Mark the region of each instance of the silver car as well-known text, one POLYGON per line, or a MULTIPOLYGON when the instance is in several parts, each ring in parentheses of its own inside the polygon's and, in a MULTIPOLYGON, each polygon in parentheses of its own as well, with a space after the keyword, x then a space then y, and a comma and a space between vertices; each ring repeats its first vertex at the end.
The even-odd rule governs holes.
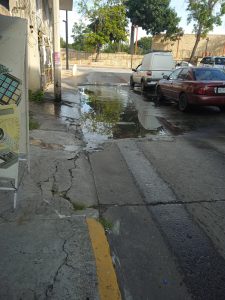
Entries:
POLYGON ((206 56, 208 57, 204 57, 200 62, 199 66, 204 67, 211 67, 218 68, 224 70, 225 68, 225 57, 223 56, 206 56))

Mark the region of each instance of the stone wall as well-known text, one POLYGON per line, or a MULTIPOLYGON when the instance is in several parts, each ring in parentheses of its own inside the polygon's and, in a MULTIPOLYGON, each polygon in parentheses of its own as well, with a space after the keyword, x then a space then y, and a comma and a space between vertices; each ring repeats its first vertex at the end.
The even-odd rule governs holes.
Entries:
MULTIPOLYGON (((179 39, 181 40, 173 41, 163 41, 163 35, 160 35, 153 37, 153 50, 169 50, 173 52, 173 56, 176 60, 181 59, 186 59, 190 57, 195 41, 195 34, 186 34, 179 39)), ((202 38, 199 43, 196 53, 196 57, 202 57, 208 55, 225 55, 225 35, 209 35, 205 38, 202 38)))
MULTIPOLYGON (((126 53, 100 53, 97 63, 95 60, 96 54, 76 51, 72 49, 69 49, 69 56, 70 64, 85 65, 100 67, 105 67, 126 68, 136 67, 141 63, 143 56, 141 55, 134 55, 132 56, 126 53)), ((63 64, 65 64, 66 54, 65 49, 61 49, 61 56, 63 64)))

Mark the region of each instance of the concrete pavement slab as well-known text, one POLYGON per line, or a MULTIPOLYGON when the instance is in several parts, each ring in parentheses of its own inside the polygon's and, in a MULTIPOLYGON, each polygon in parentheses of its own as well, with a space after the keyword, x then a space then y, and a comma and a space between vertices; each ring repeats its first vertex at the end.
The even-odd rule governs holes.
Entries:
POLYGON ((1 272, 0 279, 0 299, 67 299, 98 299, 97 279, 92 251, 85 217, 75 217, 61 219, 57 218, 47 219, 35 218, 30 222, 25 221, 19 224, 15 223, 4 223, 0 225, 1 234, 0 239, 1 246, 0 251, 1 260, 0 265, 1 272))

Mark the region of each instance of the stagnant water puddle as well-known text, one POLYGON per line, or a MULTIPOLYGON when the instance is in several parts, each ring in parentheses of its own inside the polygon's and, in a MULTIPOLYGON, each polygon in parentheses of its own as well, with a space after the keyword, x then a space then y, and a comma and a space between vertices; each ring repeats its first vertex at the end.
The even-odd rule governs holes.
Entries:
POLYGON ((85 139, 88 143, 98 143, 109 139, 132 138, 136 138, 145 137, 149 135, 156 134, 161 135, 165 133, 161 124, 155 116, 146 111, 146 106, 142 108, 140 104, 135 103, 130 97, 128 88, 116 86, 112 87, 96 86, 89 86, 87 87, 80 87, 79 89, 81 104, 81 116, 83 132, 85 139))

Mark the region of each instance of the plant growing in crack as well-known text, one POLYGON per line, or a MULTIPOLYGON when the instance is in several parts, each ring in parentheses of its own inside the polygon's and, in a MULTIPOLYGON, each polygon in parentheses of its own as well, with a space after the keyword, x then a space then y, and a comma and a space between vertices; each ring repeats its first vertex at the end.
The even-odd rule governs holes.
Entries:
POLYGON ((113 226, 112 222, 111 222, 103 217, 101 217, 100 216, 99 221, 102 225, 105 231, 111 231, 113 227, 113 226))
POLYGON ((85 209, 87 207, 82 203, 77 203, 79 202, 75 203, 72 203, 74 211, 80 211, 85 209))

